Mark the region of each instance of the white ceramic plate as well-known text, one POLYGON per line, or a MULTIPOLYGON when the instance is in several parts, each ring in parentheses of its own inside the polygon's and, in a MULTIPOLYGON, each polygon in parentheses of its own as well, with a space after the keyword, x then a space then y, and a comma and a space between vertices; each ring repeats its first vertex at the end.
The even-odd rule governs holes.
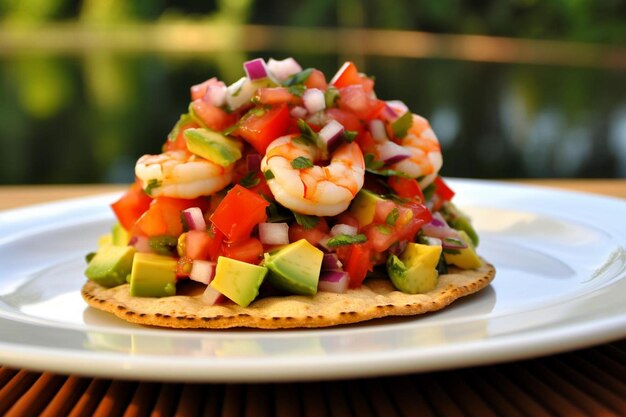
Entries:
POLYGON ((16 367, 95 376, 178 381, 269 381, 343 378, 417 372, 519 359, 584 347, 626 336, 626 201, 547 189, 481 181, 455 180, 450 182, 457 192, 456 202, 471 215, 482 239, 478 252, 497 266, 497 277, 490 287, 439 312, 413 318, 377 320, 363 324, 315 330, 258 331, 252 330, 186 331, 149 328, 126 323, 110 315, 87 307, 78 293, 83 283, 84 255, 95 248, 98 237, 108 231, 114 220, 108 206, 116 195, 59 202, 0 213, 0 363, 16 367))

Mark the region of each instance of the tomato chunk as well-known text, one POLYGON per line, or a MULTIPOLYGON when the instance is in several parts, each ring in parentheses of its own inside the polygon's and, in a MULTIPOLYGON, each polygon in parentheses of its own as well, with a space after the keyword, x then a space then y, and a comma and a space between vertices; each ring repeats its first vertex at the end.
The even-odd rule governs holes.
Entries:
POLYGON ((289 227, 289 242, 295 242, 301 239, 305 239, 314 246, 316 246, 324 239, 329 237, 329 228, 324 218, 320 218, 316 226, 308 229, 296 223, 295 223, 289 227))
POLYGON ((186 209, 192 207, 200 207, 202 210, 208 203, 203 199, 180 199, 165 197, 158 197, 153 199, 147 211, 143 213, 134 225, 131 232, 136 235, 151 237, 160 236, 179 236, 183 231, 183 226, 181 220, 181 212, 186 209))
POLYGON ((316 88, 325 91, 328 86, 326 79, 323 73, 320 70, 314 69, 313 70, 307 79, 305 80, 304 85, 308 88, 316 88))
POLYGON ((435 192, 441 200, 445 201, 449 201, 454 197, 455 193, 447 184, 442 178, 441 176, 437 176, 434 181, 435 185, 436 185, 435 192))
POLYGON ((115 203, 111 204, 112 209, 122 227, 127 230, 131 230, 133 226, 143 213, 147 211, 152 200, 141 188, 137 183, 133 183, 129 188, 115 203))
POLYGON ((368 121, 378 116, 385 106, 385 102, 371 97, 361 84, 347 86, 340 89, 339 107, 344 110, 350 111, 355 114, 358 118, 368 121))
POLYGON ((192 117, 194 118, 208 128, 213 130, 220 131, 233 124, 235 120, 234 120, 233 115, 227 113, 223 110, 201 99, 196 99, 191 104, 192 117))
POLYGON ((361 84, 362 82, 362 78, 358 72, 358 70, 356 66, 353 62, 347 61, 342 66, 337 72, 332 79, 330 83, 338 88, 342 88, 350 85, 361 84))
POLYGON ((298 104, 302 103, 302 98, 295 95, 290 92, 288 88, 284 87, 269 87, 258 89, 256 95, 258 102, 264 105, 276 105, 285 103, 290 104, 298 104))
POLYGON ((398 176, 392 176, 388 178, 388 184, 397 195, 402 198, 411 199, 415 199, 420 202, 424 202, 424 197, 422 192, 416 179, 406 178, 398 176))
POLYGON ((368 272, 372 270, 373 268, 371 260, 371 249, 369 241, 364 243, 348 245, 337 248, 337 254, 344 266, 343 268, 350 276, 349 288, 356 288, 360 287, 368 272))
POLYGON ((281 104, 263 113, 258 115, 254 113, 249 114, 240 121, 240 126, 235 133, 240 136, 254 147, 256 151, 263 155, 268 145, 275 139, 285 134, 290 126, 290 119, 289 109, 286 104, 281 104))
POLYGON ((224 256, 244 262, 255 264, 258 264, 262 259, 264 250, 261 242, 255 238, 251 238, 241 242, 229 243, 231 242, 225 242, 222 247, 222 251, 224 256))
POLYGON ((267 217, 265 209, 270 205, 264 198, 247 189, 241 185, 237 184, 229 191, 217 207, 215 211, 210 217, 210 221, 225 235, 226 239, 232 242, 236 242, 248 239, 254 227, 260 223, 265 221, 267 217))

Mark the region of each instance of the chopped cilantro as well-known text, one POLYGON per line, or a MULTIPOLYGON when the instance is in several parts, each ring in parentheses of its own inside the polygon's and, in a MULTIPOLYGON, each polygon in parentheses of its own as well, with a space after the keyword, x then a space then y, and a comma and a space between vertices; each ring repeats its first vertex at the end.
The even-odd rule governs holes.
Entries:
POLYGON ((331 108, 335 106, 335 104, 339 97, 339 91, 336 87, 332 86, 329 86, 325 92, 324 95, 326 108, 331 108))
POLYGON ((300 225, 304 227, 304 229, 311 229, 315 227, 318 223, 320 219, 316 216, 300 214, 295 212, 293 212, 296 222, 300 225))
POLYGON ((302 97, 306 89, 305 85, 300 84, 296 84, 298 85, 293 85, 288 87, 288 92, 298 97, 302 97))
POLYGON ((289 77, 283 84, 284 85, 289 87, 295 85, 299 84, 303 84, 309 77, 312 73, 314 69, 312 68, 307 68, 289 77))
POLYGON ((264 171, 263 174, 266 180, 270 180, 275 178, 275 177, 272 171, 268 169, 269 170, 264 171))
POLYGON ((148 239, 148 244, 151 249, 158 254, 165 255, 171 255, 176 249, 178 241, 176 237, 170 236, 159 236, 148 239))
POLYGON ((147 185, 144 189, 144 192, 150 196, 154 188, 157 188, 161 186, 161 182, 159 180, 155 179, 150 179, 152 180, 149 180, 147 185))
POLYGON ((312 130, 312 129, 306 121, 302 119, 298 119, 297 124, 299 130, 301 134, 300 138, 307 142, 307 143, 316 145, 318 141, 318 137, 317 133, 312 130))
POLYGON ((374 171, 378 170, 384 166, 384 162, 375 159, 375 155, 371 153, 366 153, 364 156, 364 160, 366 169, 373 171, 374 171))
POLYGON ((344 130, 343 135, 345 142, 349 143, 353 142, 358 134, 358 133, 359 132, 355 131, 344 130))
POLYGON ((413 121, 411 112, 406 112, 406 113, 394 121, 391 125, 393 132, 395 137, 400 139, 405 137, 412 125, 412 121, 413 121))
POLYGON ((358 243, 362 243, 367 241, 367 237, 363 234, 352 235, 340 234, 335 236, 334 236, 327 241, 326 245, 329 247, 334 247, 353 244, 358 243))
POLYGON ((85 260, 88 265, 95 256, 97 252, 90 252, 85 255, 85 260))
POLYGON ((239 184, 246 188, 250 188, 255 186, 259 184, 260 180, 256 174, 256 173, 251 171, 239 181, 239 184))
POLYGON ((395 206, 392 211, 387 215, 385 222, 386 224, 391 226, 395 226, 396 223, 399 216, 399 212, 397 208, 395 206))
POLYGON ((288 222, 292 220, 293 218, 292 212, 276 202, 275 200, 269 199, 263 195, 263 199, 264 198, 269 202, 269 206, 266 208, 267 218, 267 223, 277 223, 288 222))
POLYGON ((313 164, 311 160, 305 157, 301 156, 299 156, 292 161, 291 164, 294 169, 302 169, 309 168, 313 167, 313 164))
POLYGON ((228 136, 232 134, 234 131, 238 129, 239 125, 237 124, 235 124, 223 130, 222 133, 224 136, 228 136))

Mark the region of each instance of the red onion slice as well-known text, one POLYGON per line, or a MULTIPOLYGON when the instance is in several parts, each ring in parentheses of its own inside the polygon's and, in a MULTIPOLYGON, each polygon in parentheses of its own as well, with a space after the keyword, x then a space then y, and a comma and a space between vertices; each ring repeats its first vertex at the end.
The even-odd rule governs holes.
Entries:
POLYGON ((320 90, 316 88, 310 88, 305 91, 303 95, 303 99, 304 107, 312 114, 325 109, 325 100, 324 93, 320 90))
POLYGON ((350 279, 349 273, 342 271, 323 271, 320 275, 318 283, 318 289, 322 291, 332 292, 337 293, 343 293, 347 290, 350 279))
POLYGON ((207 285, 211 282, 214 277, 215 273, 216 262, 214 262, 203 260, 193 260, 192 267, 189 276, 190 279, 207 285))
POLYGON ((380 160, 381 160, 386 164, 391 164, 399 162, 410 157, 411 153, 407 149, 402 146, 397 144, 390 140, 388 140, 380 144, 376 145, 376 149, 380 160))
POLYGON ((344 126, 340 123, 335 120, 331 119, 318 133, 319 137, 326 145, 327 150, 330 152, 332 148, 336 147, 343 138, 344 126))
POLYGON ((333 253, 328 253, 323 256, 321 271, 341 271, 343 266, 341 262, 338 258, 337 254, 333 253))
POLYGON ((395 109, 388 104, 386 103, 381 113, 381 117, 386 121, 388 122, 392 122, 396 120, 399 116, 395 109))
POLYGON ((225 298, 219 291, 212 287, 213 286, 208 285, 205 290, 201 298, 204 303, 208 305, 215 305, 223 301, 225 298))
POLYGON ((135 248, 136 252, 141 253, 152 253, 154 252, 149 243, 149 238, 144 236, 132 236, 129 242, 129 245, 135 248))
POLYGON ((182 211, 184 218, 189 230, 197 230, 206 231, 207 228, 205 219, 204 219, 202 211, 199 207, 192 207, 182 211))
POLYGON ((289 237, 288 235, 289 227, 287 223, 259 223, 259 239, 263 244, 268 245, 283 245, 289 243, 289 237))
POLYGON ((294 58, 290 57, 282 60, 277 60, 270 58, 267 64, 267 68, 278 81, 284 81, 294 74, 301 72, 303 69, 294 58))
POLYGON ((244 62, 244 69, 248 78, 251 80, 256 80, 266 78, 268 77, 268 73, 266 65, 262 58, 256 58, 256 59, 244 62))
POLYGON ((358 231, 357 227, 345 224, 336 224, 331 228, 330 232, 331 236, 343 235, 347 235, 354 236, 356 235, 358 231))
POLYGON ((388 139, 385 126, 383 121, 378 119, 374 119, 369 122, 369 130, 374 140, 381 143, 387 141, 388 139))
POLYGON ((437 238, 442 240, 446 238, 452 238, 459 239, 460 237, 459 233, 454 229, 449 226, 443 217, 439 212, 433 212, 432 215, 432 219, 429 223, 422 226, 422 230, 425 236, 437 238))
POLYGON ((447 249, 458 250, 465 249, 468 247, 466 243, 460 238, 450 237, 446 237, 442 239, 442 245, 443 249, 447 249))
POLYGON ((260 154, 255 153, 251 153, 246 156, 246 163, 248 172, 258 172, 260 169, 261 162, 262 158, 260 154))

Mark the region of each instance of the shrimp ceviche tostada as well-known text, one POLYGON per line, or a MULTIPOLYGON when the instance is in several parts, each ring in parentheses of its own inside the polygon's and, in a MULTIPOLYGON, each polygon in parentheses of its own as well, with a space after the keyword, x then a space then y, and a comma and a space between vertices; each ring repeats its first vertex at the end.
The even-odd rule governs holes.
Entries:
POLYGON ((160 154, 140 156, 135 167, 136 182, 111 206, 118 221, 108 235, 102 237, 96 252, 89 254, 82 296, 90 305, 131 322, 175 328, 218 328, 241 327, 268 328, 321 327, 356 322, 387 316, 415 315, 443 308, 456 299, 486 287, 495 276, 495 268, 477 255, 478 237, 469 220, 453 203, 454 192, 439 175, 443 160, 439 143, 427 120, 413 113, 401 101, 385 101, 375 96, 373 79, 359 72, 353 63, 347 61, 330 80, 320 70, 301 67, 292 57, 281 61, 256 59, 244 63, 245 76, 228 86, 214 77, 191 87, 191 102, 166 139, 160 154))

